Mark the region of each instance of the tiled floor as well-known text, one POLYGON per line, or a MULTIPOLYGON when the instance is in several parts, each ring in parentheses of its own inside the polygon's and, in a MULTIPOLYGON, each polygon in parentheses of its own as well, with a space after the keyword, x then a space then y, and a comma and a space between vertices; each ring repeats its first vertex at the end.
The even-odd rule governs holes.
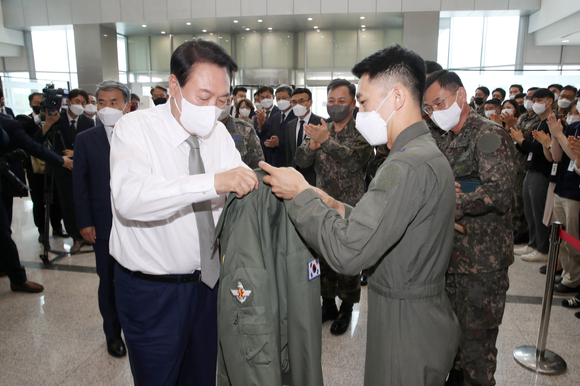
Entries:
MULTIPOLYGON (((54 269, 44 269, 38 256, 41 251, 31 214, 31 204, 29 200, 16 199, 13 225, 14 239, 19 248, 21 260, 26 267, 29 279, 44 284, 45 292, 35 295, 10 292, 8 277, 0 278, 0 386, 21 385, 132 385, 132 379, 128 360, 111 358, 107 353, 96 296, 98 280, 94 267, 93 253, 61 258, 54 269)), ((560 306, 560 298, 554 298, 547 347, 562 356, 568 364, 568 372, 559 376, 537 376, 518 365, 512 358, 513 349, 522 345, 535 345, 540 316, 545 276, 538 274, 539 264, 526 263, 516 258, 516 262, 510 269, 511 288, 503 322, 498 339, 498 366, 496 375, 497 385, 516 386, 541 385, 560 386, 580 384, 580 321, 574 317, 573 312, 560 306)), ((330 323, 323 325, 323 367, 326 386, 363 385, 366 331, 367 291, 365 287, 360 304, 356 306, 352 325, 347 334, 336 338, 329 333, 330 323)), ((53 248, 62 250, 70 248, 71 239, 51 239, 53 248)))

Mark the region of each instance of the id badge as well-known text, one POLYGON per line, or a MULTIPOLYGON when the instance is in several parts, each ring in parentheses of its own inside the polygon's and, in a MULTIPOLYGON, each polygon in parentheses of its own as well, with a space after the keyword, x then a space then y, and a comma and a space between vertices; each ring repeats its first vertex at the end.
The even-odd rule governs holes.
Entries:
POLYGON ((557 172, 558 165, 557 163, 553 163, 552 167, 551 176, 556 176, 557 172))
POLYGON ((531 161, 533 157, 533 153, 531 151, 528 156, 527 161, 531 161))
POLYGON ((574 172, 574 169, 575 165, 574 161, 571 160, 570 162, 567 170, 570 172, 574 172))

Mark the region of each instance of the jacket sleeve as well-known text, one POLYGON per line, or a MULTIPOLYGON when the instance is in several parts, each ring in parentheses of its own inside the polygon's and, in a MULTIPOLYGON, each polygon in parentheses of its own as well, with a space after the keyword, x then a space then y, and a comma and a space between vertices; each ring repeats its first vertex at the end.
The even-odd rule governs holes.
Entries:
POLYGON ((90 190, 90 183, 88 169, 88 158, 86 152, 85 140, 86 136, 78 136, 76 141, 73 174, 73 195, 77 226, 78 230, 95 225, 91 216, 89 190, 90 190))
POLYGON ((248 162, 248 166, 253 169, 258 168, 259 161, 265 161, 264 156, 260 142, 259 138, 253 128, 246 126, 247 130, 246 141, 247 139, 248 162))
POLYGON ((414 170, 407 164, 394 161, 383 167, 368 191, 354 208, 348 210, 348 218, 344 219, 333 209, 324 204, 313 189, 307 189, 293 199, 289 211, 290 218, 307 244, 322 256, 336 272, 351 276, 358 274, 361 270, 372 266, 387 253, 387 251, 401 239, 410 223, 419 211, 422 201, 419 195, 425 189, 419 184, 414 170))
POLYGON ((356 172, 367 167, 369 159, 373 151, 373 149, 363 137, 360 134, 353 143, 343 144, 340 143, 331 137, 322 143, 322 149, 333 159, 342 166, 346 168, 352 173, 356 172))
POLYGON ((309 145, 310 145, 310 139, 306 138, 301 145, 296 151, 295 158, 295 164, 301 168, 306 168, 313 164, 315 159, 316 153, 319 149, 315 150, 312 150, 309 145))
POLYGON ((65 160, 59 155, 47 148, 46 148, 28 136, 22 127, 18 122, 15 121, 9 132, 10 140, 13 145, 24 150, 27 154, 51 163, 57 166, 62 166, 65 160))
POLYGON ((513 191, 514 171, 512 153, 508 142, 507 133, 501 132, 488 132, 478 138, 476 146, 476 157, 478 165, 478 173, 481 184, 474 192, 465 194, 458 195, 456 200, 457 208, 461 213, 475 216, 485 214, 493 211, 504 213, 510 209, 513 197, 513 191))

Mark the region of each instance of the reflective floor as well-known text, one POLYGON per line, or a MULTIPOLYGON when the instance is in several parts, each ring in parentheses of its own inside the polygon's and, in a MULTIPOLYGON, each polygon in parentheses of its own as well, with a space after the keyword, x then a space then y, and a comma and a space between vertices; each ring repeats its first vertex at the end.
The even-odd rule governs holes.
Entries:
MULTIPOLYGON (((95 269, 94 255, 90 253, 61 258, 52 269, 44 269, 39 257, 41 246, 37 241, 38 234, 32 220, 31 203, 28 199, 15 199, 13 229, 14 239, 19 249, 21 261, 26 268, 29 279, 45 285, 45 291, 40 294, 11 293, 7 276, 0 279, 0 385, 132 385, 132 379, 128 359, 114 359, 107 354, 97 303, 98 278, 95 269)), ((498 340, 498 366, 496 374, 497 385, 543 385, 580 385, 580 320, 575 318, 574 312, 560 306, 560 297, 554 297, 547 347, 563 357, 568 365, 567 373, 557 376, 537 376, 518 365, 512 358, 513 349, 523 345, 535 345, 541 312, 541 298, 543 294, 545 276, 538 273, 539 263, 527 263, 517 259, 510 269, 511 286, 505 313, 498 340)), ((323 369, 326 386, 363 385, 367 313, 367 291, 364 287, 360 304, 356 305, 350 330, 344 336, 336 337, 329 334, 330 323, 323 325, 323 369)), ((56 239, 50 238, 53 249, 65 250, 71 247, 72 239, 56 239)))

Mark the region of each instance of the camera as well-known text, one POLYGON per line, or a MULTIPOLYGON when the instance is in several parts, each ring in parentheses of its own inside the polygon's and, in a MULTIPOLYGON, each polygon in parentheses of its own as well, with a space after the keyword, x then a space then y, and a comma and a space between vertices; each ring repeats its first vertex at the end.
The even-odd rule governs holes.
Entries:
POLYGON ((17 160, 24 160, 28 158, 27 153, 21 149, 17 149, 10 152, 0 154, 0 175, 16 192, 20 197, 28 196, 29 187, 20 180, 10 169, 10 163, 17 160))
POLYGON ((42 121, 45 121, 46 117, 46 114, 50 115, 55 112, 59 112, 61 108, 62 99, 68 95, 69 90, 60 88, 55 90, 53 83, 47 84, 43 91, 42 97, 42 101, 40 105, 40 116, 42 121))

